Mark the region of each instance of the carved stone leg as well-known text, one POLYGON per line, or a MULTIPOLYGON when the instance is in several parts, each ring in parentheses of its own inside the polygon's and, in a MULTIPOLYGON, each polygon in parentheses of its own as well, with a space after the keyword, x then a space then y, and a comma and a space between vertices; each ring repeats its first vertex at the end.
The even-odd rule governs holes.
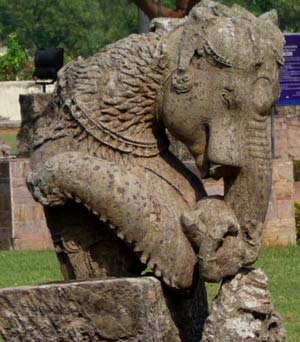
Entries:
POLYGON ((63 275, 65 280, 79 279, 118 277, 139 276, 146 266, 141 264, 138 257, 129 249, 129 247, 101 222, 96 216, 92 214, 82 205, 70 201, 65 206, 51 207, 45 207, 45 214, 48 226, 50 230, 63 275))

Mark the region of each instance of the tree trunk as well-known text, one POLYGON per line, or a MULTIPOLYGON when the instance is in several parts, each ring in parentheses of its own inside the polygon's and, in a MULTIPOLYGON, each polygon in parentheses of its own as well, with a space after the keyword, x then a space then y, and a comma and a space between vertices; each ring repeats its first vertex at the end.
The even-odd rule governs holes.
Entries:
POLYGON ((180 18, 185 16, 195 4, 199 2, 201 0, 177 0, 176 7, 175 11, 158 3, 160 2, 156 0, 133 0, 134 3, 151 19, 158 17, 163 17, 180 18))
POLYGON ((145 33, 149 32, 150 21, 147 15, 140 9, 138 9, 139 25, 139 33, 145 33))

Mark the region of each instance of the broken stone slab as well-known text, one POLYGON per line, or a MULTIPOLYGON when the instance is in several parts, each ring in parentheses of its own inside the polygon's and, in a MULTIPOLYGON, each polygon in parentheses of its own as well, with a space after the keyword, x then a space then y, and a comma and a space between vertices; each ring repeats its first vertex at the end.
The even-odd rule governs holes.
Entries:
POLYGON ((182 341, 180 332, 173 320, 173 314, 169 308, 160 282, 153 277, 143 278, 125 278, 68 283, 53 284, 5 289, 0 290, 0 335, 5 342, 25 342, 98 341, 135 341, 176 342, 182 341))
POLYGON ((272 303, 271 296, 267 289, 267 278, 262 270, 244 269, 234 277, 225 281, 221 287, 219 292, 213 303, 212 311, 205 323, 202 342, 285 342, 285 330, 283 327, 281 317, 274 310, 272 303))

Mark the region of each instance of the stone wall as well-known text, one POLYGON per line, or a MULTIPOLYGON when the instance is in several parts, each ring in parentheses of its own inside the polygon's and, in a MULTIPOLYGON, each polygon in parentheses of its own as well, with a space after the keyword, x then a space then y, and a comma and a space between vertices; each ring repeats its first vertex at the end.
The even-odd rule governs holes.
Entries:
POLYGON ((295 195, 293 173, 293 163, 289 160, 278 159, 273 161, 273 177, 271 198, 270 201, 264 229, 264 244, 272 246, 279 245, 284 246, 296 243, 295 218, 294 199, 295 195))
POLYGON ((300 183, 299 181, 294 183, 295 195, 295 202, 300 202, 300 183))
POLYGON ((11 209, 11 195, 10 191, 9 170, 9 163, 0 163, 0 249, 9 249, 11 245, 12 230, 11 209))
POLYGON ((300 106, 285 106, 281 107, 277 107, 277 114, 275 118, 275 157, 285 159, 300 160, 300 106))
MULTIPOLYGON (((42 86, 37 84, 33 81, 4 81, 0 83, 0 101, 1 105, 0 112, 0 117, 6 118, 14 123, 16 122, 20 122, 21 118, 19 102, 19 94, 42 93, 42 86)), ((51 86, 47 86, 47 92, 51 92, 53 89, 53 85, 49 85, 51 86)))
POLYGON ((0 196, 0 248, 5 249, 47 249, 53 247, 51 238, 46 224, 42 206, 34 201, 25 184, 25 178, 29 171, 29 163, 28 159, 9 159, 0 161, 0 188, 1 192, 0 196))

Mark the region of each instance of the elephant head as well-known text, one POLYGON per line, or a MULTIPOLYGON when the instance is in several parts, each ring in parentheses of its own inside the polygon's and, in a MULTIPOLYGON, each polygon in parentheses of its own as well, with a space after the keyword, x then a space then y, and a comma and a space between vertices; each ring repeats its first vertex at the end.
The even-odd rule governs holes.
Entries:
MULTIPOLYGON (((202 1, 191 12, 185 23, 178 48, 179 54, 176 69, 166 85, 161 113, 161 119, 172 135, 184 143, 194 157, 202 177, 224 178, 225 188, 224 202, 235 214, 241 229, 235 237, 229 236, 227 240, 223 237, 221 246, 232 252, 241 243, 237 267, 248 265, 256 261, 262 237, 262 225, 267 210, 271 186, 271 163, 270 112, 279 97, 278 71, 283 62, 283 53, 284 39, 276 24, 276 12, 272 11, 258 18, 238 6, 231 8, 209 1, 202 1)), ((212 280, 219 280, 220 276, 212 276, 212 280)), ((208 262, 207 269, 213 267, 208 262)), ((224 258, 224 253, 220 253, 220 257, 224 258)))

